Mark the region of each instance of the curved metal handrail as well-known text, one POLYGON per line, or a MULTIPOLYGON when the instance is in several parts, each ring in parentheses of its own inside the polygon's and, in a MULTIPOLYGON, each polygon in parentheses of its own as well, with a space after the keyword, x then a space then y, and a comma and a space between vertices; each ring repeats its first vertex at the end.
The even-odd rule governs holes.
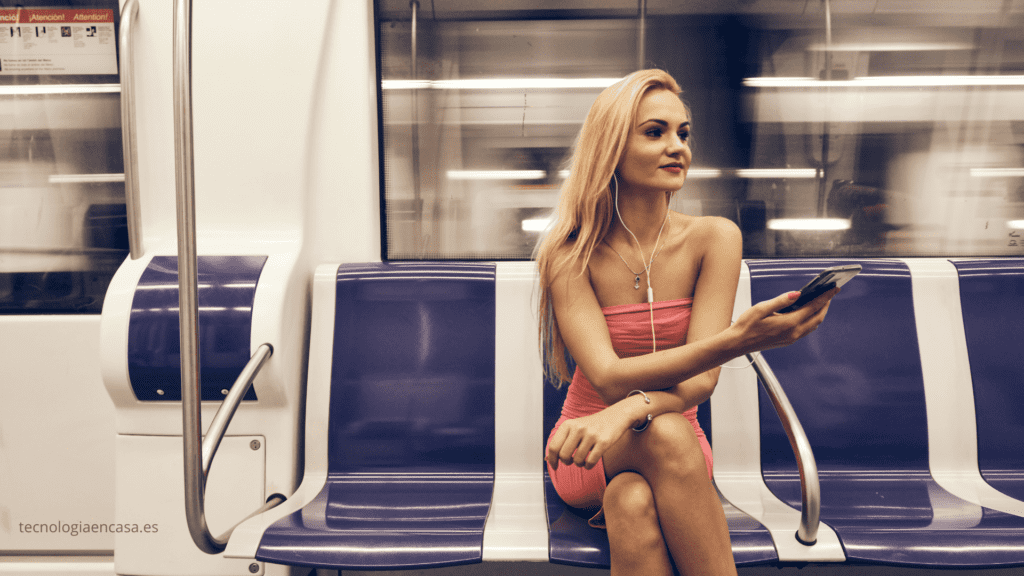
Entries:
POLYGON ((120 47, 121 114, 122 139, 124 160, 124 174, 129 252, 131 259, 135 260, 142 256, 141 208, 139 199, 138 158, 135 117, 134 74, 134 22, 138 13, 138 0, 127 0, 122 10, 119 39, 120 47))
MULTIPOLYGON (((178 260, 180 345, 185 501, 186 519, 190 535, 199 549, 212 555, 223 552, 234 526, 218 538, 211 534, 205 518, 205 488, 210 465, 230 421, 263 364, 273 351, 269 343, 259 346, 234 383, 214 419, 206 439, 202 441, 198 336, 197 267, 191 98, 191 0, 175 0, 173 69, 178 260)), ((283 497, 276 495, 249 517, 267 510, 283 501, 283 497)))
POLYGON ((801 494, 802 498, 801 519, 796 535, 798 541, 806 545, 812 545, 816 542, 820 519, 821 496, 817 466, 809 441, 781 385, 761 353, 746 356, 750 360, 779 416, 796 458, 801 481, 801 494))
POLYGON ((274 353, 271 344, 264 343, 259 346, 239 375, 221 404, 203 440, 201 449, 202 473, 204 480, 208 477, 210 468, 214 457, 234 414, 250 388, 253 380, 265 362, 274 353))

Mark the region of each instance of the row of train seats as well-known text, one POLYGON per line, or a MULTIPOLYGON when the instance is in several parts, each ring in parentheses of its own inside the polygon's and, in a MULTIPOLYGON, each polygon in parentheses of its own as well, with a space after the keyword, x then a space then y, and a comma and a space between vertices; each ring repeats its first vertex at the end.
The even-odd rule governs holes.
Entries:
MULTIPOLYGON (((791 347, 763 352, 789 397, 814 450, 821 487, 821 525, 816 543, 804 545, 795 539, 801 501, 801 479, 783 426, 744 358, 733 361, 699 416, 715 450, 715 480, 727 512, 736 562, 741 565, 799 562, 877 563, 924 567, 990 567, 1024 565, 1024 392, 1024 259, 970 260, 864 260, 863 271, 837 295, 823 327, 791 347)), ((606 534, 587 525, 584 513, 565 506, 553 491, 541 464, 544 439, 557 417, 563 393, 543 383, 537 344, 535 271, 532 263, 377 263, 319 267, 315 282, 306 415, 305 476, 297 493, 279 508, 247 522, 227 553, 282 564, 349 569, 392 569, 441 566, 488 561, 547 561, 578 566, 608 567, 606 534)), ((745 261, 735 310, 802 286, 822 268, 851 261, 805 260, 745 261)))

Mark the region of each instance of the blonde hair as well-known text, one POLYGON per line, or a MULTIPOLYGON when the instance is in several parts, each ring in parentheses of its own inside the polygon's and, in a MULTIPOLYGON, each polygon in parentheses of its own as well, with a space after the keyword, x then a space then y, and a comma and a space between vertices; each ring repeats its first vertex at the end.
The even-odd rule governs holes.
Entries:
POLYGON ((561 188, 555 222, 537 247, 535 257, 538 263, 540 282, 540 341, 545 360, 545 376, 557 387, 570 379, 565 348, 554 313, 551 298, 551 284, 557 272, 572 264, 578 265, 578 275, 584 272, 597 245, 609 231, 614 213, 610 182, 623 154, 641 99, 651 90, 664 89, 677 94, 682 90, 672 76, 661 69, 636 71, 602 91, 590 109, 579 134, 571 157, 569 175, 561 188))

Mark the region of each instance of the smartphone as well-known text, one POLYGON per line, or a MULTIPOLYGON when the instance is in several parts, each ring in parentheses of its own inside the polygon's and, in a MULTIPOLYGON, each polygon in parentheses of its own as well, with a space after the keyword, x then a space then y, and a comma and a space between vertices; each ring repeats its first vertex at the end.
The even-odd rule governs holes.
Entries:
POLYGON ((800 295, 794 303, 778 312, 787 313, 795 311, 824 293, 836 287, 841 287, 861 271, 863 266, 857 264, 832 267, 824 270, 800 290, 800 295))

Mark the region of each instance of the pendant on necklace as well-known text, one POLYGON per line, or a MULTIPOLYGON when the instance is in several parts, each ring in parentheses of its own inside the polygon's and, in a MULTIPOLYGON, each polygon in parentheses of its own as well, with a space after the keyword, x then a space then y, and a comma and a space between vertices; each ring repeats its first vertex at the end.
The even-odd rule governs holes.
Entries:
POLYGON ((640 286, 640 276, 636 274, 635 278, 634 289, 639 290, 640 286))

